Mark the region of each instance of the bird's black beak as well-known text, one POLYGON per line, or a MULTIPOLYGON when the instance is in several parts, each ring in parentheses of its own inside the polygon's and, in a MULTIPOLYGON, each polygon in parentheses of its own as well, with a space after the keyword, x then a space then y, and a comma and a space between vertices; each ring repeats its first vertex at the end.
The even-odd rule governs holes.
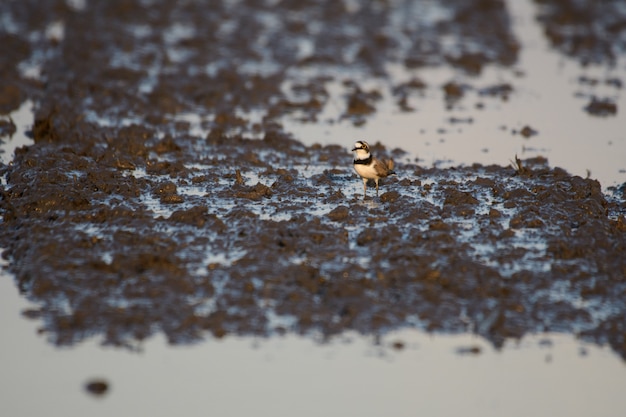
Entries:
POLYGON ((353 148, 352 151, 355 151, 359 148, 353 148))

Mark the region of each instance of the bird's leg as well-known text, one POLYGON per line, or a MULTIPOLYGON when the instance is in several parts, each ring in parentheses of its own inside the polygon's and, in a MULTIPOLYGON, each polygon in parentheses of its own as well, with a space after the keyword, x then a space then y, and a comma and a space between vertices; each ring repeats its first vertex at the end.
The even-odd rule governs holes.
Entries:
POLYGON ((363 198, 365 201, 366 193, 367 179, 365 178, 363 178, 364 190, 364 194, 363 198))
POLYGON ((379 179, 377 179, 375 180, 376 186, 376 194, 378 198, 378 193, 379 179))

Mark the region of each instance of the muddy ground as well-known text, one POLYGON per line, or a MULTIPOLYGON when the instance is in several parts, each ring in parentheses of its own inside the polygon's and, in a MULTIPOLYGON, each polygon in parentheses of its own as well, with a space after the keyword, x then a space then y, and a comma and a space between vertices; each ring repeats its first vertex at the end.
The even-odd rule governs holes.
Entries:
MULTIPOLYGON (((433 331, 478 333, 499 346, 507 339, 544 331, 568 332, 611 347, 626 359, 626 255, 625 186, 605 194, 597 181, 570 175, 541 158, 519 161, 508 167, 476 165, 446 169, 424 168, 400 151, 375 144, 376 155, 395 157, 397 176, 383 180, 379 198, 371 187, 365 200, 348 151, 356 137, 334 146, 304 145, 285 131, 280 121, 290 116, 312 124, 328 102, 327 83, 340 80, 345 91, 336 119, 364 125, 382 98, 391 96, 401 110, 407 99, 427 87, 418 78, 391 84, 388 92, 362 88, 362 77, 388 77, 388 63, 413 68, 447 64, 469 74, 479 74, 486 65, 512 66, 519 51, 505 3, 496 0, 394 1, 367 2, 307 1, 174 2, 82 1, 31 1, 0 4, 5 25, 0 37, 3 48, 0 111, 7 115, 27 99, 34 101, 33 145, 19 149, 12 164, 0 167, 6 179, 1 196, 2 230, 0 245, 22 294, 37 305, 23 314, 38 321, 52 344, 69 345, 94 336, 106 344, 134 347, 159 331, 175 344, 234 334, 268 336, 292 332, 327 338, 349 330, 376 335, 407 326, 433 331)), ((586 61, 609 62, 624 52, 625 18, 617 2, 609 2, 612 13, 594 7, 593 24, 561 17, 573 15, 570 2, 542 1, 542 22, 555 46, 586 61), (567 38, 572 32, 589 42, 567 38)), ((461 100, 466 87, 451 81, 443 87, 448 101, 461 100)), ((484 93, 505 99, 515 86, 494 84, 484 93)), ((8 120, 0 127, 3 141, 16 131, 8 120)))

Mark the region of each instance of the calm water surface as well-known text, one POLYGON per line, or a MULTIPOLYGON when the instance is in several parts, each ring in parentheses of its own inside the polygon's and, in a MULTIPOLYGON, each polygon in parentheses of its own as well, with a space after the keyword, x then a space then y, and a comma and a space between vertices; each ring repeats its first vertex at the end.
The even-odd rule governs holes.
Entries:
POLYGON ((376 344, 372 339, 351 335, 325 344, 294 336, 264 340, 231 337, 194 346, 172 347, 159 337, 142 344, 138 353, 102 347, 94 340, 69 349, 57 349, 45 342, 45 338, 36 334, 37 322, 24 320, 18 313, 29 305, 18 294, 9 277, 3 274, 0 278, 0 319, 3 332, 0 354, 3 371, 0 375, 0 415, 27 416, 45 415, 84 416, 136 415, 169 416, 176 414, 191 416, 317 416, 322 415, 353 416, 445 416, 456 415, 479 416, 618 416, 626 407, 626 365, 608 349, 575 341, 572 336, 555 334, 533 336, 507 344, 501 352, 494 351, 487 342, 470 335, 431 335, 409 330, 388 335, 376 344), (103 378, 109 385, 108 393, 96 398, 83 388, 88 381, 103 378))

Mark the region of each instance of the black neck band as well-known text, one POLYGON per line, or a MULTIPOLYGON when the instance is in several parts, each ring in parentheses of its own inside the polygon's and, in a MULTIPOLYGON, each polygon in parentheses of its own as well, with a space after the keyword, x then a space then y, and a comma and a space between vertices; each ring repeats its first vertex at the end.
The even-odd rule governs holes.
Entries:
POLYGON ((364 159, 354 159, 354 164, 359 164, 368 165, 370 164, 372 160, 372 156, 370 155, 368 158, 364 159))

